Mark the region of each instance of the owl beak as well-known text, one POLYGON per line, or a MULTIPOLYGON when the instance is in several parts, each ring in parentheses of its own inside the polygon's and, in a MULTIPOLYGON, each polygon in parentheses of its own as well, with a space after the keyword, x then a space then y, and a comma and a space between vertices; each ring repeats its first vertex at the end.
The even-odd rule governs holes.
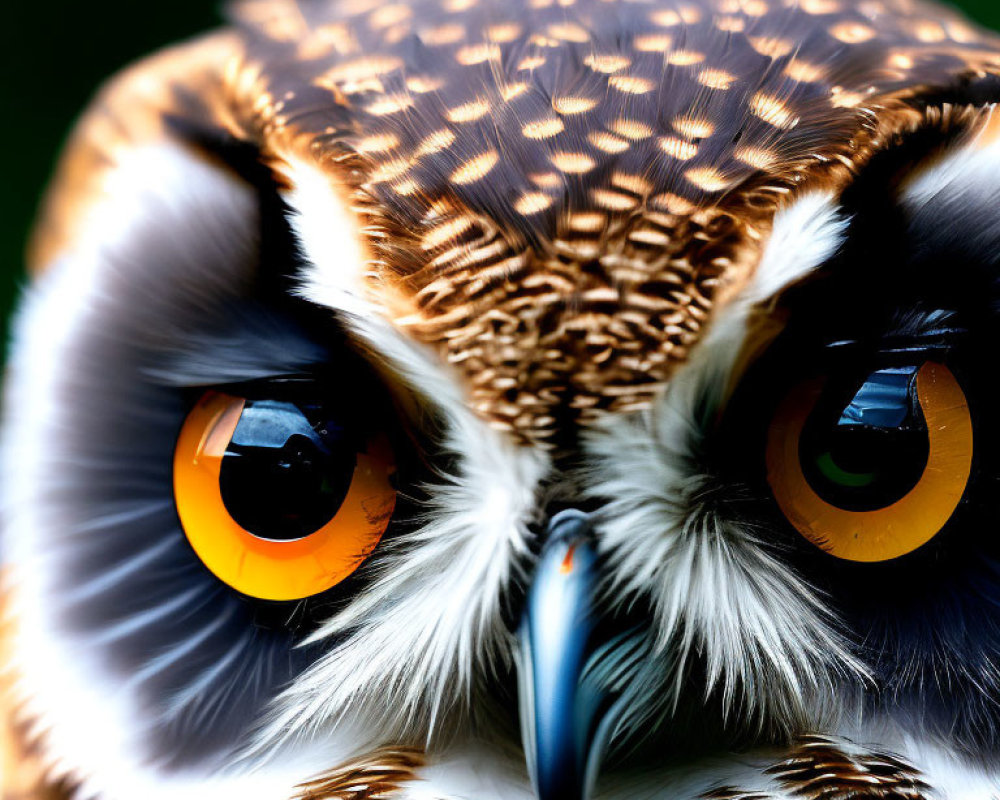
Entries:
POLYGON ((588 660, 596 646, 597 617, 594 605, 599 576, 597 553, 588 516, 576 510, 566 510, 553 517, 529 592, 520 631, 519 697, 522 738, 529 771, 539 800, 587 800, 593 788, 610 725, 606 723, 609 699, 586 678, 588 660))

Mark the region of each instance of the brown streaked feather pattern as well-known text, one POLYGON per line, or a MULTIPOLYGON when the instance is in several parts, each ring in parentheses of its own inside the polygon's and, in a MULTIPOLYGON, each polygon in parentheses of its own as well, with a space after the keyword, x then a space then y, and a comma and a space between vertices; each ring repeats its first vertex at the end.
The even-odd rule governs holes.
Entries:
POLYGON ((921 121, 921 95, 999 69, 999 41, 942 7, 904 0, 866 2, 755 0, 558 0, 419 0, 415 2, 251 0, 238 6, 247 39, 247 60, 231 82, 249 132, 269 150, 279 172, 282 157, 306 158, 352 193, 374 254, 370 288, 408 334, 433 345, 468 378, 473 405, 489 420, 530 440, 544 440, 565 417, 643 407, 696 342, 715 303, 748 278, 781 199, 810 186, 839 187, 888 137, 921 121))
POLYGON ((544 441, 568 420, 587 421, 600 411, 643 408, 697 341, 710 315, 752 272, 776 207, 809 187, 840 188, 886 141, 921 124, 975 124, 974 117, 948 112, 949 90, 1000 69, 999 41, 943 8, 904 0, 850 4, 837 0, 653 0, 528 0, 499 4, 478 0, 418 0, 413 4, 350 0, 248 0, 237 7, 243 27, 161 55, 131 71, 106 91, 70 146, 41 228, 35 263, 45 263, 72 238, 104 174, 122 149, 164 136, 162 121, 169 114, 229 130, 257 143, 283 180, 284 160, 295 156, 327 174, 359 215, 373 258, 366 268, 371 294, 405 333, 433 346, 466 377, 473 407, 492 423, 530 441, 544 441), (925 95, 944 110, 926 108, 925 95))
POLYGON ((380 800, 392 798, 404 783, 415 779, 417 770, 424 765, 423 752, 412 748, 395 747, 379 749, 352 761, 341 765, 299 787, 299 791, 292 800, 380 800))
MULTIPOLYGON (((823 736, 809 736, 801 739, 792 749, 787 757, 765 770, 789 796, 803 800, 927 800, 931 789, 915 768, 903 760, 886 752, 862 749, 846 741, 823 736)), ((703 795, 703 800, 773 800, 771 795, 724 786, 703 795)))

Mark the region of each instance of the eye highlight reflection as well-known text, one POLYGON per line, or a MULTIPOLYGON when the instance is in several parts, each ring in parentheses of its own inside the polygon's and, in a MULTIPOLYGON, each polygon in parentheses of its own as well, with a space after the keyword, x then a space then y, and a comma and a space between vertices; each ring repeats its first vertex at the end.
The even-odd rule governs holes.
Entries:
POLYGON ((175 502, 185 534, 204 565, 221 580, 243 594, 263 600, 289 601, 321 594, 350 576, 368 557, 385 532, 395 506, 394 459, 385 435, 358 436, 349 433, 350 421, 324 404, 245 398, 209 390, 187 417, 178 439, 174 461, 175 502))
POLYGON ((832 555, 848 561, 879 562, 901 557, 925 545, 944 527, 961 501, 972 469, 973 431, 967 400, 953 373, 943 364, 928 361, 921 366, 899 367, 874 371, 858 388, 838 386, 831 378, 817 378, 796 385, 779 405, 768 432, 766 462, 768 480, 777 503, 788 520, 807 540, 832 555))

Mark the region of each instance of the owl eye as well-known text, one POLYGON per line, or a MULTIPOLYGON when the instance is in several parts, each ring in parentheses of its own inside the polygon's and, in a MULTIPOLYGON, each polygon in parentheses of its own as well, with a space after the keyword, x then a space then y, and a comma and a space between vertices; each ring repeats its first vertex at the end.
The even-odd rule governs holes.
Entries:
POLYGON ((394 458, 387 438, 381 434, 356 434, 365 429, 341 410, 325 404, 299 400, 241 397, 217 391, 207 391, 188 414, 178 438, 174 460, 174 489, 177 510, 187 539, 205 566, 219 579, 245 595, 264 600, 282 601, 303 599, 327 591, 355 572, 380 541, 395 507, 394 458))
POLYGON ((928 361, 921 366, 894 367, 871 372, 858 387, 856 380, 845 387, 829 377, 806 381, 793 388, 779 405, 768 432, 766 462, 768 480, 779 507, 792 525, 811 543, 838 558, 858 562, 880 562, 906 555, 930 541, 947 523, 960 502, 969 479, 973 452, 973 431, 967 399, 953 374, 945 365, 928 361))

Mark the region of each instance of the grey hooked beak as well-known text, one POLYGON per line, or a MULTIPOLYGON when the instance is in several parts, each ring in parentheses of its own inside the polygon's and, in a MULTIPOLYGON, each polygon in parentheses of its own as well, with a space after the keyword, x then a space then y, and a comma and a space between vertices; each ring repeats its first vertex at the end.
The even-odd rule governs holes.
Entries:
POLYGON ((587 662, 597 649, 597 617, 594 604, 598 581, 597 554, 588 517, 580 511, 566 510, 553 517, 529 592, 520 631, 519 700, 522 737, 528 768, 539 800, 585 800, 590 796, 609 733, 611 715, 607 714, 611 700, 587 678, 587 662))

